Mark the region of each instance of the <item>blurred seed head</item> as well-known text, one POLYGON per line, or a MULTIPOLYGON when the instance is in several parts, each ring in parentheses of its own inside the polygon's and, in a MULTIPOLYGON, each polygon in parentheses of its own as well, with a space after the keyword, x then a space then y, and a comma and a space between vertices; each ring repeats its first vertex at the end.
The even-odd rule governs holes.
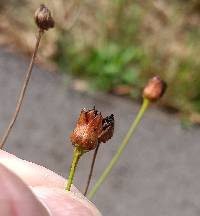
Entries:
POLYGON ((167 85, 166 84, 159 76, 154 76, 156 77, 151 78, 148 82, 143 91, 143 97, 147 99, 152 102, 156 101, 162 97, 166 90, 167 85))
POLYGON ((74 130, 71 135, 71 141, 74 146, 78 147, 83 150, 88 151, 89 151, 96 148, 98 143, 104 142, 104 143, 108 140, 113 136, 114 128, 114 115, 111 115, 105 118, 102 117, 101 113, 97 111, 95 107, 91 110, 86 110, 84 109, 82 110, 76 126, 74 130))
POLYGON ((43 30, 48 30, 49 28, 53 28, 55 23, 53 18, 52 17, 50 10, 43 4, 41 4, 39 8, 36 10, 35 15, 35 21, 38 27, 43 30))
POLYGON ((112 138, 114 131, 114 116, 112 113, 111 115, 106 117, 105 119, 104 117, 102 124, 103 122, 103 129, 99 137, 99 143, 103 142, 104 143, 108 141, 108 140, 112 138))

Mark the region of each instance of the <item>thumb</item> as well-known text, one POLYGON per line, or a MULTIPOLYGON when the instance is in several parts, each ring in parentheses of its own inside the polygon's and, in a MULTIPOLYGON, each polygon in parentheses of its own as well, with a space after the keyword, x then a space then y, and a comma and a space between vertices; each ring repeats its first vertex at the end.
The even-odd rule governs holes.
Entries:
POLYGON ((0 163, 0 215, 7 216, 36 216, 34 215, 43 216, 50 216, 48 215, 57 216, 102 216, 92 203, 87 200, 84 196, 79 193, 66 192, 62 189, 58 188, 42 187, 44 186, 31 187, 31 189, 17 176, 12 172, 0 163))
POLYGON ((0 164, 0 215, 9 216, 18 216, 16 215, 25 216, 35 216, 37 211, 37 216, 48 216, 49 214, 45 207, 42 204, 20 178, 10 171, 7 168, 0 164))
POLYGON ((92 203, 79 193, 67 192, 59 188, 48 188, 40 186, 38 187, 33 187, 32 189, 33 191, 36 195, 44 204, 49 210, 52 214, 54 216, 101 216, 100 212, 98 211, 92 203))

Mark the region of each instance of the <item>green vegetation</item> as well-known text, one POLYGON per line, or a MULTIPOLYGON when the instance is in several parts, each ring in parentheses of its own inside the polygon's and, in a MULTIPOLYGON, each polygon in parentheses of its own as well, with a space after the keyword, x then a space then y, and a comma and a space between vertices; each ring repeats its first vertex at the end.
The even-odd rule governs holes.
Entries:
POLYGON ((70 71, 75 75, 79 77, 83 77, 93 80, 92 84, 94 88, 98 88, 104 91, 110 91, 116 87, 120 85, 127 85, 132 87, 137 90, 142 85, 140 75, 141 65, 145 64, 146 57, 143 51, 138 47, 131 46, 126 48, 116 44, 110 44, 103 46, 99 48, 92 48, 88 49, 86 53, 83 52, 79 57, 79 53, 73 50, 73 48, 68 50, 68 46, 61 42, 59 52, 61 52, 58 57, 57 61, 63 70, 69 66, 70 66, 70 71), (68 60, 66 63, 66 56, 68 56, 68 60), (70 63, 68 66, 68 61, 70 63))
MULTIPOLYGON (((47 55, 52 62, 52 60, 65 72, 70 73, 76 77, 90 80, 91 86, 93 88, 116 93, 127 94, 134 98, 138 99, 141 88, 150 76, 157 74, 167 81, 169 87, 163 101, 163 105, 180 111, 194 121, 199 122, 200 104, 200 43, 199 39, 200 35, 200 9, 198 1, 193 0, 185 1, 152 2, 148 3, 141 1, 122 0, 100 1, 88 1, 87 3, 76 1, 76 5, 71 3, 75 1, 64 2, 64 0, 60 0, 61 4, 56 6, 49 1, 49 6, 54 9, 54 15, 57 22, 57 29, 53 35, 46 39, 46 47, 43 47, 43 53, 51 53, 47 55), (124 88, 126 91, 119 90, 124 88)), ((32 25, 29 29, 25 19, 23 23, 25 31, 31 32, 32 25)), ((23 13, 23 8, 19 4, 19 8, 23 13)), ((23 21, 18 20, 21 26, 23 21)), ((30 9, 30 14, 31 12, 33 5, 30 9)), ((26 7, 30 7, 27 3, 26 7)))

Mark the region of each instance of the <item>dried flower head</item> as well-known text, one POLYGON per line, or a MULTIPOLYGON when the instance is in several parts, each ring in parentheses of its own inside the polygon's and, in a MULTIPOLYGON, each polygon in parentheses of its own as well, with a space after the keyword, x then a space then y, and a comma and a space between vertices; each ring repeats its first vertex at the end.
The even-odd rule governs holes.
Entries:
POLYGON ((143 97, 149 100, 150 101, 156 101, 162 97, 165 92, 167 86, 165 82, 158 76, 154 76, 156 77, 151 78, 146 86, 143 91, 143 97))
POLYGON ((114 116, 112 113, 111 115, 106 117, 105 119, 104 117, 102 124, 103 122, 103 128, 102 132, 99 137, 98 140, 99 138, 99 143, 103 142, 104 143, 108 141, 108 140, 112 138, 114 131, 114 116))
POLYGON ((38 27, 43 30, 48 30, 49 28, 53 28, 55 23, 53 18, 52 18, 50 10, 43 4, 41 4, 39 8, 36 10, 35 15, 35 21, 38 27))
POLYGON ((80 116, 75 129, 74 130, 71 135, 71 140, 73 145, 78 147, 83 150, 88 151, 96 148, 97 144, 101 142, 105 142, 112 137, 114 129, 114 116, 112 115, 108 117, 104 118, 102 116, 94 107, 92 110, 87 110, 83 109, 81 112, 80 116))

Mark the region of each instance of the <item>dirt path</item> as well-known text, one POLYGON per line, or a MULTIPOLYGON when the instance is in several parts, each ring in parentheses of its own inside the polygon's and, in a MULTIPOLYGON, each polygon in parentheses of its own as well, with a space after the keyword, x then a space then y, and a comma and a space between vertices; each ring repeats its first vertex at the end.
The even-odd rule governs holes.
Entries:
MULTIPOLYGON (((175 116, 169 115, 155 109, 150 109, 141 124, 133 141, 128 146, 117 166, 97 194, 94 201, 105 216, 200 216, 200 128, 194 128, 187 130, 181 129, 179 121, 175 116)), ((115 113, 116 127, 114 138, 108 143, 101 147, 95 174, 96 178, 101 173, 114 153, 125 132, 128 128, 139 106, 124 99, 106 95, 94 96, 89 96, 75 92, 66 85, 69 80, 65 77, 47 72, 41 68, 35 66, 29 90, 25 98, 25 102, 21 113, 12 134, 9 138, 5 149, 27 160, 33 161, 54 170, 64 176, 68 172, 71 159, 72 147, 69 140, 70 131, 71 132, 81 108, 86 107, 90 108, 94 105, 105 114, 115 113)), ((27 59, 19 56, 13 55, 1 49, 0 52, 0 97, 1 101, 0 112, 0 133, 2 134, 9 121, 14 108, 19 90, 27 63, 27 59)), ((81 189, 85 184, 89 164, 88 160, 92 154, 87 155, 81 161, 75 180, 76 185, 81 189)))

